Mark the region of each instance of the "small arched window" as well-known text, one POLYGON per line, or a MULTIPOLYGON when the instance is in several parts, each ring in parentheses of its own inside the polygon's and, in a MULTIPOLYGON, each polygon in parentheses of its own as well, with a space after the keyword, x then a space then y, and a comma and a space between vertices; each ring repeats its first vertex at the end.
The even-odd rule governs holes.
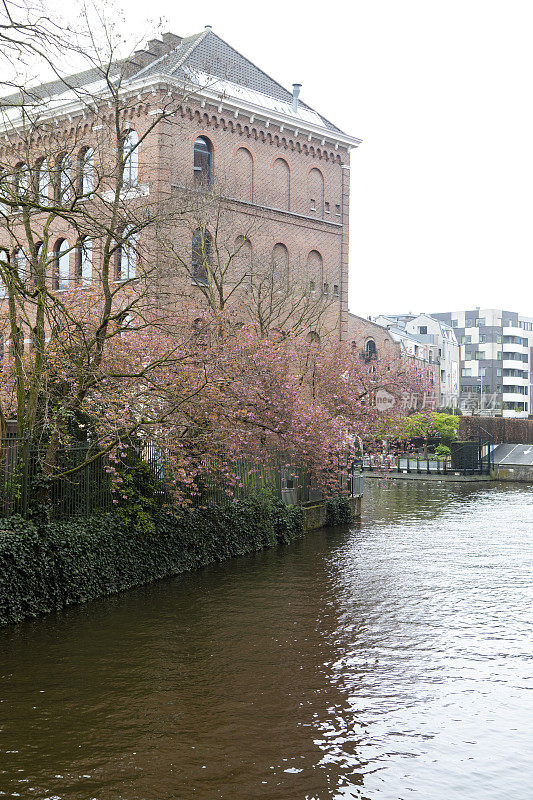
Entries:
POLYGON ((307 334, 306 339, 306 341, 310 344, 319 345, 320 343, 320 338, 319 334, 315 331, 311 331, 307 334))
POLYGON ((366 360, 371 360, 375 358, 377 354, 377 350, 375 341, 371 338, 368 338, 365 344, 365 356, 366 360))
POLYGON ((122 236, 122 240, 117 251, 116 272, 116 281, 122 281, 131 280, 135 278, 137 273, 138 249, 138 244, 137 235, 132 225, 124 229, 122 236))
POLYGON ((196 186, 210 186, 212 179, 212 145, 209 139, 202 136, 197 138, 194 144, 194 181, 196 186))
POLYGON ((69 249, 69 242, 65 239, 59 239, 56 243, 54 249, 54 257, 55 265, 54 269, 55 273, 54 278, 54 287, 56 290, 63 291, 69 289, 69 280, 70 276, 69 263, 69 258, 70 254, 69 249))
POLYGON ((92 281, 92 242, 85 237, 80 239, 76 247, 76 279, 84 285, 90 285, 92 281))
POLYGON ((139 154, 139 137, 135 130, 131 130, 124 135, 123 142, 124 172, 123 176, 124 186, 129 187, 136 186, 138 182, 139 154))
POLYGON ((94 191, 95 185, 95 176, 94 172, 95 168, 94 159, 94 150, 90 147, 86 147, 81 150, 79 160, 79 170, 80 194, 87 195, 94 191))
POLYGON ((208 281, 209 268, 211 252, 211 241, 209 233, 204 229, 199 228, 194 231, 192 241, 192 254, 191 263, 192 279, 194 283, 201 285, 206 285, 208 281))
POLYGON ((37 201, 40 204, 45 206, 49 205, 50 179, 50 175, 48 165, 46 159, 43 157, 36 162, 35 169, 35 185, 37 201))
POLYGON ((284 244, 278 243, 274 246, 272 256, 273 268, 275 272, 276 283, 281 284, 287 284, 289 279, 289 256, 287 248, 284 244))

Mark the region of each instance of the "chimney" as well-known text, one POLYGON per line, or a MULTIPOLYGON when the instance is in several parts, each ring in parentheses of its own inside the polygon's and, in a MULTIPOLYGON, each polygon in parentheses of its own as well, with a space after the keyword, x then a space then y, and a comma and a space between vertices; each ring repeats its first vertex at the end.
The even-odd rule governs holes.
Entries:
POLYGON ((162 40, 169 50, 173 49, 180 45, 182 41, 182 37, 176 35, 170 32, 166 32, 162 34, 162 40))
POLYGON ((298 83, 294 83, 293 86, 293 98, 292 107, 294 112, 297 112, 298 108, 298 106, 299 96, 302 84, 298 83))
POLYGON ((144 67, 151 63, 155 60, 156 56, 153 54, 145 50, 136 50, 131 60, 140 67, 144 67))
POLYGON ((147 50, 151 53, 155 54, 157 58, 158 57, 169 51, 168 49, 162 41, 157 39, 153 39, 148 41, 147 46, 147 50))

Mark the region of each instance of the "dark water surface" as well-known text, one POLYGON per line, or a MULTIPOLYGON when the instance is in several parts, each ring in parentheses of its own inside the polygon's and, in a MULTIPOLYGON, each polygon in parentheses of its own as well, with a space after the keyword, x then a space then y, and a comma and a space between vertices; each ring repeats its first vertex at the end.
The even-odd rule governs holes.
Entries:
POLYGON ((407 482, 380 487, 367 482, 363 524, 310 535, 291 546, 244 558, 0 631, 0 796, 57 800, 317 800, 354 798, 369 800, 524 800, 533 797, 533 672, 532 641, 533 491, 528 488, 447 487, 407 482))

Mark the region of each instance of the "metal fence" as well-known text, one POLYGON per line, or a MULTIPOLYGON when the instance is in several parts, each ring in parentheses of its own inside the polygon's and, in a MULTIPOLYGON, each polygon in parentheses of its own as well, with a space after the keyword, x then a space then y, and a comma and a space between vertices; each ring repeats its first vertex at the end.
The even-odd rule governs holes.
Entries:
POLYGON ((389 473, 397 473, 437 475, 447 475, 447 474, 468 476, 481 475, 489 475, 494 467, 493 458, 494 444, 489 440, 481 440, 477 442, 458 443, 451 456, 440 457, 433 455, 422 456, 409 453, 397 454, 393 456, 386 456, 379 454, 368 454, 357 462, 358 468, 362 471, 381 471, 389 473))
MULTIPOLYGON (((56 455, 54 469, 62 472, 61 479, 45 480, 42 474, 43 451, 28 441, 14 437, 0 439, 0 516, 6 517, 15 514, 26 516, 31 508, 40 502, 47 502, 52 517, 61 518, 88 515, 97 511, 107 511, 122 502, 123 494, 112 481, 112 473, 117 470, 123 478, 137 480, 139 493, 148 492, 152 500, 161 505, 172 501, 172 479, 167 452, 152 442, 138 442, 126 448, 116 456, 100 454, 83 444, 60 448, 56 455), (140 464, 150 468, 142 472, 135 468, 140 464)), ((251 496, 263 490, 270 492, 288 504, 306 504, 323 499, 323 493, 317 489, 311 472, 285 459, 253 467, 243 459, 228 458, 215 463, 206 458, 201 460, 198 478, 187 492, 188 503, 195 507, 221 505, 251 496)), ((352 496, 362 495, 362 479, 355 474, 355 465, 336 465, 332 473, 341 491, 352 496)), ((125 491, 132 489, 131 480, 125 491)))

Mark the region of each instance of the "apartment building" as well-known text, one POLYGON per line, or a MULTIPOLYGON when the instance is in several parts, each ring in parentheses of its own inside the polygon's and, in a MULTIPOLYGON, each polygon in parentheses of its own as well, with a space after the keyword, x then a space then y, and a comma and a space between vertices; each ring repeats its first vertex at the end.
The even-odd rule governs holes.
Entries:
POLYGON ((453 410, 458 407, 459 399, 459 347, 453 329, 449 325, 426 314, 398 314, 396 315, 382 315, 375 318, 376 323, 387 328, 394 339, 400 343, 405 352, 426 362, 431 366, 431 375, 434 382, 437 407, 445 407, 453 410))
POLYGON ((463 311, 436 313, 431 315, 452 327, 460 346, 460 407, 463 412, 508 417, 526 418, 531 414, 532 382, 533 317, 526 317, 514 312, 501 309, 486 309, 477 308, 463 311))

